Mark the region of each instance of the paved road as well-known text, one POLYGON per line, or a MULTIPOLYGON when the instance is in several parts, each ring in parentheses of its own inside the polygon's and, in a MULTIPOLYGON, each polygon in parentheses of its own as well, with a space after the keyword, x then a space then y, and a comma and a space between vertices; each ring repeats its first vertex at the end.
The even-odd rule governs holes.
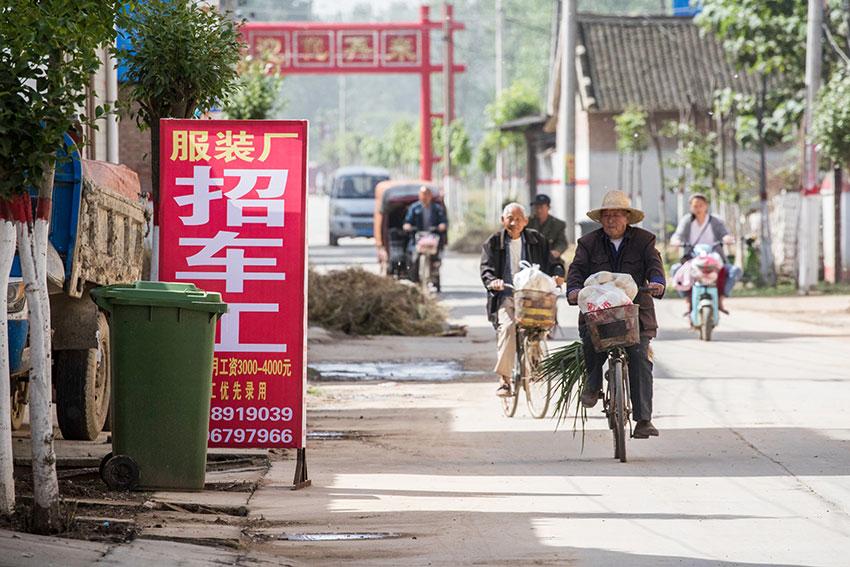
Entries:
MULTIPOLYGON (((292 541, 268 543, 260 550, 310 564, 394 564, 767 565, 846 565, 850 541, 850 411, 850 372, 847 368, 850 327, 809 324, 768 315, 770 300, 786 309, 793 300, 806 310, 806 301, 796 299, 729 301, 734 315, 723 320, 712 343, 701 342, 683 325, 681 301, 666 299, 658 304, 662 333, 654 345, 656 355, 655 422, 661 431, 660 439, 631 441, 629 464, 613 461, 611 439, 599 414, 592 412, 584 445, 564 427, 554 434, 552 421, 534 421, 523 415, 511 420, 500 416, 491 381, 470 380, 447 383, 403 383, 399 382, 319 383, 311 402, 311 429, 353 432, 355 440, 313 442, 310 451, 313 488, 295 494, 280 492, 291 481, 290 463, 273 467, 267 485, 252 498, 252 513, 272 522, 294 522, 271 532, 390 532, 398 537, 377 541, 298 544, 292 541)), ((445 263, 445 296, 455 318, 470 325, 470 338, 414 340, 420 361, 460 357, 472 369, 485 370, 493 333, 484 319, 475 258, 449 258, 445 263)), ((396 342, 374 339, 336 343, 311 349, 312 359, 404 359, 414 365, 418 356, 396 342)), ((335 249, 316 247, 310 253, 315 261, 334 265, 360 261, 372 252, 368 245, 351 244, 335 249)), ((563 307, 566 336, 575 337, 574 308, 563 307)))
MULTIPOLYGON (((454 320, 470 326, 467 338, 324 338, 310 343, 310 361, 342 363, 355 372, 363 362, 399 361, 410 370, 435 368, 435 361, 453 363, 461 379, 449 381, 368 380, 312 383, 308 399, 308 464, 313 487, 292 492, 293 461, 277 461, 249 502, 250 517, 244 531, 253 543, 240 551, 140 539, 129 545, 108 545, 0 532, 0 565, 174 564, 305 565, 687 565, 703 566, 762 565, 846 565, 850 541, 850 371, 846 370, 850 335, 849 298, 731 300, 732 316, 723 320, 712 343, 699 342, 683 325, 680 301, 667 299, 658 304, 662 333, 656 343, 655 421, 662 437, 630 442, 628 464, 613 461, 611 437, 599 413, 591 413, 584 442, 565 425, 556 432, 552 420, 531 420, 522 409, 515 419, 502 418, 494 395, 495 383, 485 375, 492 363, 494 332, 483 316, 483 298, 474 257, 448 257, 444 265, 444 300, 454 320), (347 534, 384 538, 359 541, 302 541, 347 534)), ((310 260, 326 268, 356 264, 371 267, 373 244, 350 240, 337 248, 313 246, 310 260)), ((575 338, 575 308, 561 307, 566 338, 575 338)))

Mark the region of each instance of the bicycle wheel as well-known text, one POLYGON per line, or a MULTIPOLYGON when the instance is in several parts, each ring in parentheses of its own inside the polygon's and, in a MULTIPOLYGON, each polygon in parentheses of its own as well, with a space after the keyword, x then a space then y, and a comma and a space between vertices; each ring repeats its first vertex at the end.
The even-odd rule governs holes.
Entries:
POLYGON ((522 382, 522 360, 523 356, 522 341, 517 340, 517 348, 512 375, 512 395, 508 397, 502 397, 501 400, 503 412, 506 417, 513 417, 516 412, 518 404, 519 392, 522 382))
POLYGON ((612 363, 611 381, 608 383, 612 390, 613 421, 614 425, 613 430, 614 436, 615 450, 614 457, 619 459, 622 462, 626 462, 626 436, 625 432, 626 410, 624 372, 623 364, 622 360, 616 359, 612 363))
POLYGON ((551 395, 551 386, 549 380, 540 376, 538 369, 542 361, 548 354, 547 344, 544 337, 538 338, 526 335, 524 349, 523 363, 524 375, 523 384, 525 388, 527 405, 532 416, 538 419, 545 417, 549 407, 551 395))
POLYGON ((418 283, 423 293, 428 293, 429 289, 429 284, 431 277, 431 265, 429 256, 423 253, 418 256, 418 275, 419 281, 418 283))

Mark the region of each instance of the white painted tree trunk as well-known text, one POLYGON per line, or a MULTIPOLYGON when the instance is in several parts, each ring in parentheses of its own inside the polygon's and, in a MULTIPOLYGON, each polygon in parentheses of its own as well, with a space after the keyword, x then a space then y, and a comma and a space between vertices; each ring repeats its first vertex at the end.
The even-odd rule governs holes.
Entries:
MULTIPOLYGON (((8 319, 4 316, 0 316, 0 514, 8 515, 14 512, 15 498, 13 472, 13 460, 11 414, 10 363, 8 335, 8 319)), ((0 313, 4 315, 7 311, 7 293, 1 293, 8 288, 9 274, 15 253, 16 235, 15 226, 11 219, 0 219, 0 313)))
POLYGON ((17 222, 18 242, 21 264, 29 310, 31 367, 29 388, 30 396, 29 404, 32 446, 33 490, 33 519, 37 531, 51 531, 57 528, 59 497, 51 406, 52 401, 50 311, 46 279, 48 220, 40 218, 31 223, 17 222))

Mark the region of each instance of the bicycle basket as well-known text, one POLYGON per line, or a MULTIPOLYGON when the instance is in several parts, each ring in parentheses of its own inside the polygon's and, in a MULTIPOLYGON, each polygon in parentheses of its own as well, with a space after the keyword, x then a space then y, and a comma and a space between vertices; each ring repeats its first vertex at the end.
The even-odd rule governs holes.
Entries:
POLYGON ((605 352, 613 348, 633 346, 640 343, 639 328, 639 305, 633 304, 589 312, 585 314, 585 321, 595 350, 600 353, 605 352))
POLYGON ((557 294, 534 290, 517 290, 513 293, 515 309, 515 320, 519 326, 526 328, 535 328, 550 329, 556 324, 557 294))
POLYGON ((416 244, 416 251, 421 254, 437 255, 439 247, 439 236, 429 233, 425 233, 418 237, 416 244))

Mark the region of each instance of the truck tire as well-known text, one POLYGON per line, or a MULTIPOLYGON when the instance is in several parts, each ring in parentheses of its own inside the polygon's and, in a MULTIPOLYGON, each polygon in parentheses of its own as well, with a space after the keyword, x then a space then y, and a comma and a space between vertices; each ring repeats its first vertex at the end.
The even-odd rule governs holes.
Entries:
POLYGON ((106 421, 109 410, 111 388, 109 330, 106 318, 103 313, 98 313, 98 334, 99 348, 55 351, 57 407, 58 423, 64 439, 71 440, 95 440, 102 430, 106 421))
POLYGON ((11 386, 11 426, 13 431, 19 430, 23 424, 25 416, 28 398, 28 381, 20 379, 13 379, 11 386))

